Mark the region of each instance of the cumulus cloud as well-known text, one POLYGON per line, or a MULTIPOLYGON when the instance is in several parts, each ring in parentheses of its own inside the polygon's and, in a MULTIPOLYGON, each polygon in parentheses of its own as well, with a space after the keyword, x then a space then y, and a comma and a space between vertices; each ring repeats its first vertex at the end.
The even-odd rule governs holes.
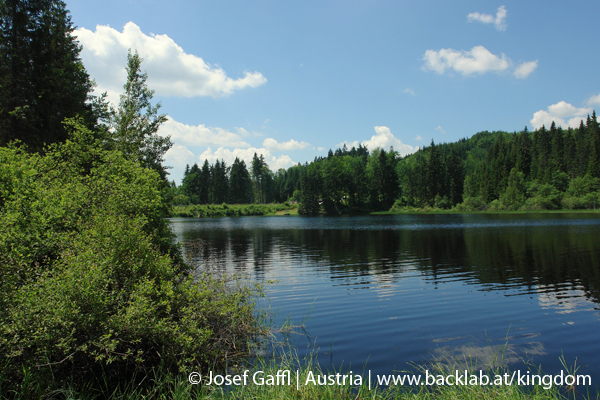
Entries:
MULTIPOLYGON (((403 156, 415 152, 418 148, 405 144, 399 139, 392 134, 390 128, 383 126, 375 126, 374 129, 376 134, 371 137, 371 139, 360 142, 364 146, 371 150, 372 150, 378 147, 388 150, 390 146, 393 146, 394 150, 403 156)), ((359 141, 349 142, 345 141, 338 144, 336 147, 341 148, 345 143, 348 148, 359 147, 359 141)))
POLYGON ((447 132, 440 126, 442 125, 439 125, 434 129, 444 134, 447 132))
POLYGON ((175 41, 166 35, 146 35, 134 22, 128 22, 121 32, 108 26, 97 25, 95 32, 84 28, 78 28, 74 33, 83 47, 81 57, 90 75, 94 77, 99 86, 98 91, 108 91, 110 100, 114 101, 117 93, 121 92, 126 79, 126 58, 128 49, 136 49, 144 61, 141 67, 148 72, 148 85, 161 95, 186 97, 205 96, 219 97, 228 95, 238 90, 250 87, 257 87, 266 83, 266 78, 259 72, 244 72, 244 76, 236 79, 228 77, 225 71, 217 65, 208 64, 201 58, 195 55, 186 53, 175 41))
POLYGON ((186 147, 182 145, 175 145, 165 153, 165 165, 172 167, 177 170, 183 170, 186 165, 192 165, 195 161, 195 157, 193 153, 186 147))
POLYGON ((474 73, 483 74, 487 72, 499 72, 507 70, 511 65, 511 60, 504 55, 498 56, 493 54, 483 46, 475 46, 469 51, 460 51, 452 49, 442 49, 438 51, 432 50, 427 50, 423 58, 425 62, 424 68, 435 71, 440 74, 444 74, 447 69, 453 70, 464 75, 470 75, 474 73))
POLYGON ((232 165, 237 156, 240 160, 244 160, 249 169, 255 152, 258 156, 264 155, 265 159, 272 171, 276 171, 280 168, 286 169, 297 164, 287 155, 274 156, 268 149, 251 147, 243 149, 241 148, 237 148, 232 150, 221 147, 214 151, 209 146, 203 153, 198 156, 198 159, 203 161, 208 160, 212 165, 218 160, 224 160, 227 165, 232 165))
POLYGON ((507 26, 505 22, 507 14, 506 6, 501 6, 498 8, 495 18, 493 15, 476 12, 468 14, 467 18, 468 22, 479 22, 485 24, 494 24, 498 31, 505 31, 507 26))
MULTIPOLYGON (((498 73, 510 70, 513 64, 512 60, 503 53, 499 56, 492 53, 483 46, 475 46, 470 51, 449 49, 433 50, 427 50, 423 58, 425 63, 422 68, 425 70, 432 70, 440 74, 444 74, 448 70, 458 72, 463 75, 482 74, 489 72, 496 72, 498 73)), ((520 64, 513 72, 517 78, 525 78, 537 68, 537 60, 520 64)))
POLYGON ((299 142, 293 139, 286 142, 279 143, 274 138, 268 138, 263 141, 263 146, 269 149, 278 150, 293 150, 304 149, 312 146, 308 143, 303 141, 299 142))
POLYGON ((425 140, 419 135, 418 134, 415 138, 415 140, 420 141, 425 140))
POLYGON ((548 106, 546 110, 542 110, 535 112, 530 122, 535 129, 539 128, 543 125, 549 128, 553 120, 557 126, 568 127, 578 127, 581 120, 586 118, 588 114, 592 114, 593 108, 580 108, 576 107, 571 104, 564 101, 548 106))
POLYGON ((522 79, 526 78, 537 68, 538 64, 538 60, 534 60, 536 61, 525 62, 516 67, 514 71, 515 78, 522 79))
POLYGON ((600 92, 598 95, 594 95, 589 98, 586 102, 587 104, 591 106, 596 105, 600 105, 600 92))
POLYGON ((413 89, 409 88, 406 88, 403 92, 405 93, 413 96, 416 95, 416 94, 413 89))
POLYGON ((171 136, 171 140, 175 143, 192 146, 197 146, 214 145, 226 147, 249 147, 249 144, 242 140, 242 136, 247 136, 248 132, 242 128, 238 128, 238 133, 234 133, 218 127, 207 127, 202 124, 195 126, 181 123, 169 117, 167 121, 160 127, 159 134, 163 136, 171 136))

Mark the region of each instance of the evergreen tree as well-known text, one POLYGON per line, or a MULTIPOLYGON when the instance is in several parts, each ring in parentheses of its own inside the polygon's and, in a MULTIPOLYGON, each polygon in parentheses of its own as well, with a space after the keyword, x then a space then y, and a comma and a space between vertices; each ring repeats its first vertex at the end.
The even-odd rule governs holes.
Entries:
POLYGON ((212 189, 212 199, 211 199, 213 203, 221 203, 229 201, 229 192, 228 171, 229 169, 224 161, 225 160, 217 160, 214 165, 211 173, 212 177, 211 187, 212 189))
POLYGON ((211 169, 209 165, 208 160, 205 159, 203 165, 199 174, 199 184, 200 190, 199 188, 198 203, 201 204, 208 204, 210 199, 210 195, 211 189, 210 191, 211 181, 211 169))
POLYGON ((552 145, 552 158, 553 172, 566 172, 567 168, 566 166, 565 153, 565 142, 564 133, 561 127, 556 128, 554 122, 551 127, 552 145))
POLYGON ((318 163, 312 163, 307 168, 306 174, 303 176, 301 184, 301 198, 298 212, 301 214, 317 214, 320 210, 321 177, 318 163))
POLYGON ((575 174, 576 166, 576 145, 575 140, 572 129, 570 127, 566 133, 564 139, 564 160, 566 171, 571 179, 573 179, 575 174))
POLYGON ((463 163, 456 152, 453 147, 445 163, 447 170, 446 175, 448 179, 448 197, 452 206, 462 202, 464 180, 465 180, 463 163))
POLYGON ((182 188, 183 192, 189 199, 191 203, 195 204, 199 203, 200 186, 200 182, 199 178, 200 170, 196 162, 192 167, 186 166, 186 172, 183 179, 182 184, 182 188))
POLYGON ((5 0, 0 3, 0 145, 4 145, 13 140, 17 139, 28 145, 30 150, 39 151, 47 144, 66 141, 67 132, 63 124, 64 119, 79 115, 90 129, 94 127, 100 114, 98 106, 107 107, 105 103, 90 95, 94 85, 84 68, 79 56, 81 47, 73 35, 74 28, 64 2, 59 0, 5 0))
POLYGON ((586 140, 586 130, 583 121, 581 119, 579 128, 575 132, 575 140, 577 157, 576 168, 576 176, 583 176, 587 173, 589 154, 589 145, 586 140))
POLYGON ((531 172, 531 166, 532 160, 531 151, 532 143, 526 126, 523 131, 518 135, 516 142, 517 151, 516 160, 516 168, 526 176, 529 176, 531 172))
POLYGON ((259 157, 254 152, 251 169, 252 179, 254 186, 254 201, 260 203, 265 203, 269 201, 268 196, 269 189, 272 189, 272 174, 265 161, 264 154, 259 157))
POLYGON ((249 172, 248 171, 245 162, 237 157, 232 165, 229 180, 230 185, 229 196, 229 201, 234 204, 250 203, 251 197, 251 190, 252 186, 249 172))
POLYGON ((593 111, 592 117, 588 117, 587 132, 589 140, 590 155, 588 165, 588 173, 593 177, 600 178, 600 128, 599 128, 595 111, 593 111))
POLYGON ((429 157, 427 165, 427 185, 428 195, 429 199, 434 199, 436 195, 440 194, 440 181, 443 176, 442 165, 441 159, 438 151, 433 140, 429 149, 429 157))

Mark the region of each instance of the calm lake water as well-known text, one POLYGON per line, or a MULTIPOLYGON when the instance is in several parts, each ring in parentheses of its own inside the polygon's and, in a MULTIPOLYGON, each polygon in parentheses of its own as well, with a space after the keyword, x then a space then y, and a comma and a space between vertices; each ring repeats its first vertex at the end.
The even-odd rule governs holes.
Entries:
POLYGON ((295 335, 295 342, 301 357, 313 342, 319 350, 319 363, 361 371, 364 367, 380 374, 409 369, 411 362, 422 364, 442 357, 473 358, 482 366, 507 343, 505 357, 512 369, 525 369, 523 359, 543 368, 544 373, 555 373, 562 369, 559 359, 562 353, 570 367, 577 360, 583 373, 592 375, 592 386, 600 386, 600 219, 598 215, 570 214, 454 215, 421 215, 330 217, 255 217, 170 220, 178 239, 185 243, 199 238, 209 243, 204 256, 220 268, 233 272, 244 272, 257 281, 279 280, 266 288, 271 308, 279 313, 279 323, 288 317, 298 325, 308 316, 304 326, 311 337, 295 335))

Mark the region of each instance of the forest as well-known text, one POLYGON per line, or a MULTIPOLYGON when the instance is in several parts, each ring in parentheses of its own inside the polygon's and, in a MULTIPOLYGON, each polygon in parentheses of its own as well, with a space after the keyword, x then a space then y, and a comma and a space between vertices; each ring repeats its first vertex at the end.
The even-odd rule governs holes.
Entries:
POLYGON ((600 129, 595 112, 576 128, 563 128, 552 123, 549 129, 544 126, 531 132, 526 128, 519 132, 485 131, 453 143, 435 144, 433 139, 429 145, 403 158, 392 148, 388 150, 377 148, 371 151, 361 145, 357 148, 330 150, 326 157, 316 157, 312 163, 300 164, 272 173, 264 161, 264 157, 255 155, 249 172, 244 162, 237 159, 230 168, 221 160, 210 166, 206 159, 201 169, 196 165, 187 168, 182 184, 178 187, 171 181, 171 193, 175 204, 240 203, 260 203, 298 201, 300 214, 341 214, 380 211, 452 210, 459 211, 498 211, 576 209, 595 209, 599 201, 600 177, 600 129))

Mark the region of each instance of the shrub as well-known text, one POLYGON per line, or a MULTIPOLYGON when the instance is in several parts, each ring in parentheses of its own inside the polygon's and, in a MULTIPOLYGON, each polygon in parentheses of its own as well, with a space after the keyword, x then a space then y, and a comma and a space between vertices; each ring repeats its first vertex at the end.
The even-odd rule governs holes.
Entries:
POLYGON ((463 203, 456 206, 457 211, 482 211, 487 209, 487 206, 485 202, 481 197, 477 196, 478 197, 466 197, 463 203))
POLYGON ((0 328, 0 352, 5 360, 2 384, 10 384, 9 389, 21 391, 26 382, 33 382, 46 391, 61 387, 75 377, 77 382, 107 389, 115 382, 141 379, 150 371, 159 368, 172 374, 190 367, 200 370, 225 368, 227 354, 242 354, 259 330, 254 316, 253 289, 241 286, 234 287, 206 273, 201 274, 182 262, 179 250, 172 244, 172 233, 163 217, 166 207, 161 196, 162 183, 158 173, 123 158, 119 152, 105 151, 90 131, 74 122, 71 137, 66 143, 49 148, 45 156, 27 155, 16 147, 0 148, 0 198, 3 203, 0 213, 0 328))

